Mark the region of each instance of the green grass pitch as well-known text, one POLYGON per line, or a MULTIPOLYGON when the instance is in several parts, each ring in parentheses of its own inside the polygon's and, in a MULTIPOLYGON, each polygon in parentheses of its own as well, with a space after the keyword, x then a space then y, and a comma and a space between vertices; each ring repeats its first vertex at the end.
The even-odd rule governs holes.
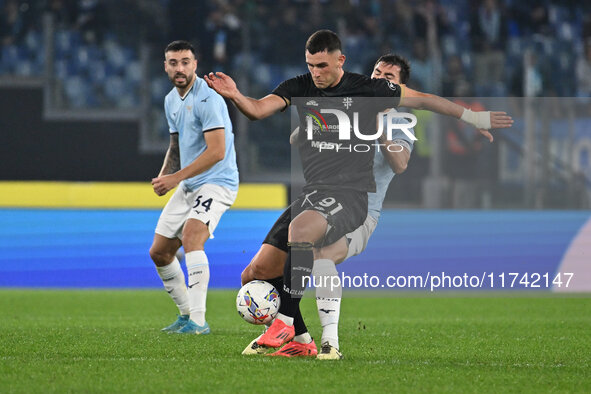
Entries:
MULTIPOLYGON (((261 330, 242 321, 235 311, 235 291, 209 291, 207 318, 212 330, 209 336, 184 336, 163 334, 158 330, 175 319, 175 308, 164 291, 76 291, 0 290, 0 393, 98 392, 385 392, 591 392, 591 298, 583 296, 519 295, 515 296, 451 295, 430 296, 407 294, 345 298, 342 305, 340 339, 345 360, 326 363, 315 359, 280 359, 261 356, 241 357, 241 351, 261 330)), ((312 297, 302 301, 302 309, 313 336, 319 340, 321 332, 312 297)))

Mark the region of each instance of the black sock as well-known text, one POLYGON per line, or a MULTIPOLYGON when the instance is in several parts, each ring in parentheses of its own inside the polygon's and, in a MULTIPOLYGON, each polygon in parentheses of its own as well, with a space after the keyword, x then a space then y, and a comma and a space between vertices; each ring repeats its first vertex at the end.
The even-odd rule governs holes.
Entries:
POLYGON ((296 313, 294 317, 294 322, 295 336, 300 335, 305 333, 308 331, 300 311, 299 306, 296 313))
MULTIPOLYGON (((300 335, 308 331, 303 319, 300 309, 298 308, 295 316, 294 317, 294 323, 295 335, 300 335)), ((273 285, 278 291, 283 299, 288 296, 284 289, 283 284, 283 277, 279 277, 271 279, 266 279, 264 280, 273 285)))
POLYGON ((298 313, 301 320, 301 314, 299 314, 299 303, 304 292, 305 288, 311 277, 313 264, 313 245, 308 242, 303 243, 288 243, 288 254, 284 269, 284 281, 283 286, 285 291, 281 293, 282 298, 279 312, 286 316, 295 318, 298 313), (309 279, 304 283, 306 277, 309 279))
MULTIPOLYGON (((295 317, 294 315, 294 323, 295 335, 300 335, 308 331, 300 311, 298 307, 295 317)), ((276 278, 270 279, 263 279, 275 287, 280 294, 282 300, 289 296, 284 290, 283 281, 283 277, 281 276, 276 278)))
POLYGON ((274 286, 277 291, 281 294, 284 291, 283 286, 283 276, 281 276, 271 279, 261 279, 269 283, 274 286))
MULTIPOLYGON (((280 298, 280 305, 282 305, 284 300, 288 298, 289 294, 285 291, 283 283, 284 283, 283 276, 282 276, 270 279, 260 279, 269 283, 278 291, 280 298)), ((254 278, 257 279, 259 278, 254 278)))

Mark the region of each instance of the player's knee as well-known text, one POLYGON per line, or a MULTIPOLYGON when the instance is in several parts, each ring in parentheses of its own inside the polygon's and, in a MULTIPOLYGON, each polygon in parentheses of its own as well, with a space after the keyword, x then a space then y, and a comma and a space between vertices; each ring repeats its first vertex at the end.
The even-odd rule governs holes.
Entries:
POLYGON ((290 242, 311 242, 310 238, 310 234, 305 231, 306 226, 298 226, 290 225, 289 230, 289 238, 290 242))
POLYGON ((347 256, 347 250, 345 249, 346 250, 338 249, 340 250, 336 251, 330 259, 337 264, 343 262, 347 256))
POLYGON ((315 249, 314 254, 314 260, 327 259, 332 261, 335 263, 340 263, 346 258, 347 254, 347 248, 336 247, 331 245, 319 249, 315 249))
POLYGON ((317 221, 313 222, 306 222, 302 220, 296 222, 292 222, 289 227, 289 242, 305 242, 314 243, 320 239, 326 230, 322 228, 327 226, 322 223, 317 221))
POLYGON ((153 262, 158 266, 164 266, 170 264, 173 260, 175 256, 171 253, 166 251, 164 251, 153 246, 149 249, 149 254, 153 262))
POLYGON ((283 274, 283 264, 274 264, 271 262, 253 261, 249 264, 250 270, 250 274, 251 280, 256 279, 260 279, 262 280, 275 278, 283 274))

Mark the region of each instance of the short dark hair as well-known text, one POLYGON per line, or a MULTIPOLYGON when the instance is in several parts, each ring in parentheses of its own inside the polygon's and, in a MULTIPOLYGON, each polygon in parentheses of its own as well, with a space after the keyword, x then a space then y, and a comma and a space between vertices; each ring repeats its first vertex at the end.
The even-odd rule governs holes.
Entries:
POLYGON ((378 63, 382 62, 389 65, 396 65, 400 67, 400 83, 405 84, 407 83, 410 77, 410 64, 408 60, 402 56, 395 54, 387 54, 382 56, 378 59, 374 65, 374 69, 378 63))
POLYGON ((342 49, 341 42, 337 34, 329 30, 319 30, 312 34, 308 39, 306 43, 306 49, 310 54, 314 54, 320 52, 326 51, 330 53, 331 52, 342 49))
POLYGON ((190 50, 196 58, 196 52, 194 47, 190 42, 182 40, 176 40, 167 45, 164 52, 165 54, 168 52, 176 52, 186 50, 190 50))

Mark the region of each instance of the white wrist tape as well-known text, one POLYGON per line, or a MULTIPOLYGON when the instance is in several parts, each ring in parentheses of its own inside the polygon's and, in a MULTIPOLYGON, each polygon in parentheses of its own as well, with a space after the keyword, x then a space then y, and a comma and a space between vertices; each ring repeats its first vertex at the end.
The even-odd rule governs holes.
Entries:
POLYGON ((460 119, 469 124, 470 124, 479 129, 487 129, 487 130, 491 128, 490 111, 482 111, 474 112, 469 109, 464 109, 463 113, 460 119))

